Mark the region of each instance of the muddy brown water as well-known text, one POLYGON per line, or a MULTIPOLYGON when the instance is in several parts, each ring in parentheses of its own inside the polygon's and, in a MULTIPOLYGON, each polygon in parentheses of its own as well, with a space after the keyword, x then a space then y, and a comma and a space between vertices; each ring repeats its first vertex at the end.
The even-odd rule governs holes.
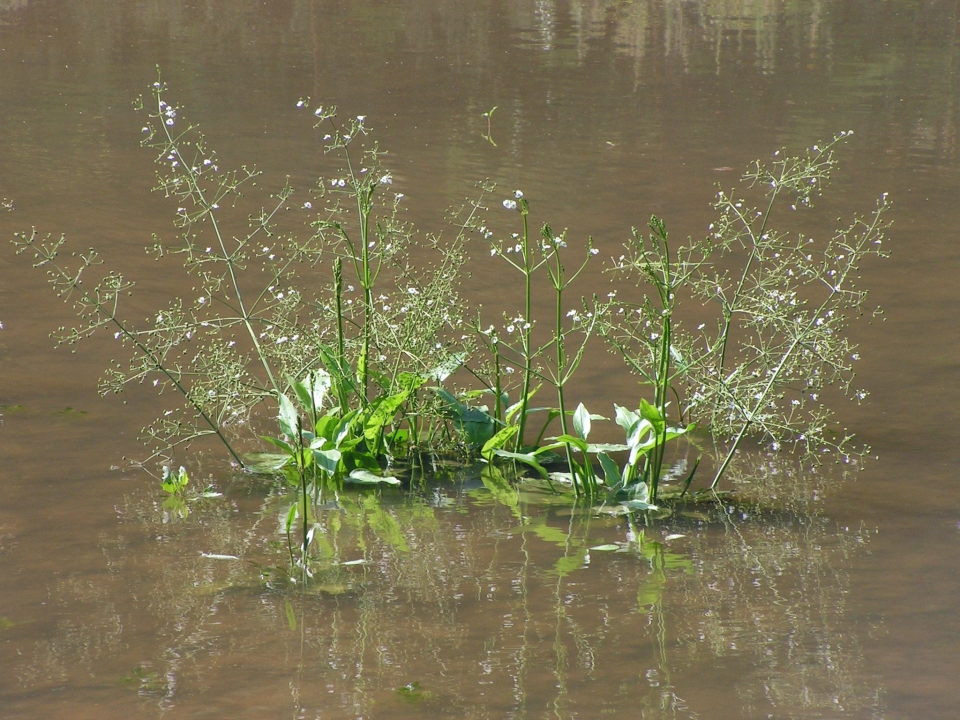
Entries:
MULTIPOLYGON (((427 230, 440 230, 444 212, 487 176, 529 197, 535 217, 615 255, 630 226, 662 214, 676 237, 705 232, 714 187, 783 145, 797 150, 841 130, 854 130, 824 207, 825 233, 836 216, 866 211, 883 191, 893 199, 892 259, 864 267, 864 283, 886 316, 852 327, 862 355, 858 377, 872 394, 861 408, 842 406, 841 417, 880 457, 847 477, 831 465, 812 475, 786 455, 748 454, 728 481, 756 503, 679 514, 649 526, 558 505, 543 494, 511 491, 469 475, 434 484, 420 495, 355 495, 325 514, 327 564, 309 592, 290 591, 281 576, 262 581, 258 567, 278 562, 279 521, 286 499, 251 481, 231 481, 227 467, 213 451, 188 461, 227 493, 179 521, 166 522, 150 478, 110 469, 137 453, 136 434, 157 407, 156 397, 134 393, 126 404, 96 397, 96 378, 113 351, 108 337, 71 353, 54 349, 47 333, 70 317, 24 258, 0 252, 0 714, 2 718, 250 717, 339 718, 413 717, 956 718, 960 713, 960 436, 960 244, 960 64, 956 2, 485 1, 47 2, 0 0, 0 196, 15 202, 0 218, 2 236, 28 227, 67 235, 77 250, 95 246, 140 283, 134 308, 148 308, 171 286, 142 251, 152 232, 170 232, 173 207, 153 193, 152 157, 137 146, 141 127, 130 102, 154 80, 157 64, 190 119, 201 123, 225 164, 257 163, 270 181, 308 185, 318 163, 316 139, 294 105, 301 95, 366 117, 385 148, 410 219, 427 230), (482 114, 494 106, 492 145, 482 114)), ((599 348, 572 391, 598 409, 637 391, 599 348)), ((466 287, 472 299, 498 311, 515 303, 516 284, 477 259, 466 287)))

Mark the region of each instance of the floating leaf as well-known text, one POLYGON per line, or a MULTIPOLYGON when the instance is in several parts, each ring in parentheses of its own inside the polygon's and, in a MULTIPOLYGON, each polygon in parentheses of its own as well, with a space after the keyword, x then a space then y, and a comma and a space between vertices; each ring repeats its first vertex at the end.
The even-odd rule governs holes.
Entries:
POLYGON ((392 476, 379 476, 365 469, 359 468, 352 471, 345 480, 345 482, 351 482, 357 484, 379 484, 400 485, 400 480, 392 476))

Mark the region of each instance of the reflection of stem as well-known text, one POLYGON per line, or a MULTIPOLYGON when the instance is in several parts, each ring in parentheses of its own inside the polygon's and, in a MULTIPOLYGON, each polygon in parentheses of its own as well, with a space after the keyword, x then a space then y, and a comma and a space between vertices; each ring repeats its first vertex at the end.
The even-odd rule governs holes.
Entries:
POLYGON ((521 550, 524 556, 520 580, 520 589, 524 614, 522 640, 520 655, 520 666, 517 673, 516 687, 519 697, 517 698, 519 715, 518 716, 521 720, 526 717, 526 697, 524 683, 527 668, 528 646, 528 630, 531 623, 531 617, 528 599, 527 583, 530 564, 530 555, 527 546, 528 533, 522 533, 521 550))
MULTIPOLYGON (((565 606, 561 597, 561 592, 563 580, 563 574, 559 572, 555 588, 556 610, 556 619, 554 643, 553 647, 556 657, 556 664, 554 672, 557 682, 558 691, 553 703, 554 713, 558 719, 563 717, 561 713, 561 703, 567 692, 565 679, 566 661, 566 649, 563 643, 561 626, 565 615, 565 606)), ((564 558, 569 556, 574 517, 576 513, 571 513, 564 549, 564 558)))

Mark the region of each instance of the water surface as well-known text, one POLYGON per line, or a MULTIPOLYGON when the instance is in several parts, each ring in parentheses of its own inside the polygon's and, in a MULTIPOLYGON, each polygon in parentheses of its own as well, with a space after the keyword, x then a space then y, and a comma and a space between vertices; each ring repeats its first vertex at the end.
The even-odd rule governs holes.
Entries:
MULTIPOLYGON (((147 392, 131 394, 127 404, 96 398, 96 378, 114 351, 107 337, 69 354, 46 336, 70 316, 24 259, 0 253, 0 444, 3 459, 0 528, 0 717, 32 717, 538 717, 953 718, 960 703, 960 617, 958 447, 958 142, 957 5, 952 2, 321 2, 0 2, 0 197, 14 200, 14 212, 0 212, 0 230, 65 231, 76 250, 94 246, 139 283, 132 307, 145 312, 178 281, 160 274, 143 252, 152 232, 171 233, 174 207, 153 193, 152 156, 138 146, 141 124, 130 102, 156 78, 156 64, 191 120, 200 122, 225 164, 256 163, 270 183, 309 187, 322 165, 316 137, 294 105, 301 96, 367 117, 389 157, 410 220, 426 230, 441 231, 445 212, 485 177, 526 193, 537 223, 546 221, 614 256, 631 227, 661 214, 676 237, 705 233, 715 186, 784 145, 797 151, 840 130, 854 130, 829 195, 821 202, 824 234, 887 191, 893 200, 892 259, 864 267, 864 282, 886 315, 852 328, 861 346, 860 381, 873 393, 863 406, 841 406, 841 418, 880 456, 861 473, 803 472, 787 456, 750 455, 729 483, 753 490, 743 505, 641 525, 550 503, 539 493, 515 495, 470 473, 413 495, 351 496, 324 516, 332 537, 326 578, 307 594, 260 580, 259 565, 275 562, 280 499, 258 484, 234 479, 216 452, 189 459, 227 493, 184 519, 166 524, 150 479, 119 471, 158 402, 147 392), (495 106, 490 144, 482 114, 495 106), (238 562, 204 558, 199 552, 239 556, 238 562), (620 553, 588 550, 617 543, 620 553)), ((571 393, 600 410, 636 387, 599 346, 571 393)), ((479 247, 464 291, 493 314, 518 306, 517 285, 486 263, 479 247)), ((586 279, 585 292, 607 282, 598 272, 586 279)))

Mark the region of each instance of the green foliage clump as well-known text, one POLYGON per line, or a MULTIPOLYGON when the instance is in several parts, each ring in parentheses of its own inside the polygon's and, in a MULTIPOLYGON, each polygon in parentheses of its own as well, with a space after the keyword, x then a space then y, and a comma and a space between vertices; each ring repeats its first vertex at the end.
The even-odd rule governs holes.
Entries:
MULTIPOLYGON (((855 349, 843 331, 866 302, 857 274, 864 259, 881 255, 887 199, 824 242, 774 228, 788 214, 812 204, 832 175, 835 148, 846 132, 798 157, 777 154, 769 167, 758 163, 744 175, 742 194, 721 189, 714 204, 718 216, 705 239, 674 247, 662 219, 652 218, 649 237, 635 231, 611 269, 623 278, 654 290, 637 304, 581 297, 569 308, 569 288, 597 254, 591 238, 582 257, 569 261, 566 236, 543 224, 538 235, 530 229, 530 204, 519 190, 501 203, 519 215, 520 231, 501 240, 487 227, 485 201, 496 189, 488 182, 455 217, 455 237, 425 236, 434 262, 421 267, 411 262, 418 236, 400 217, 402 194, 389 192, 393 179, 362 115, 342 122, 333 107, 316 108, 313 121, 327 154, 339 159, 339 170, 319 179, 306 200, 294 202, 294 189, 287 184, 252 211, 241 190, 256 187, 256 169, 223 170, 201 133, 183 120, 159 81, 139 107, 146 117, 143 145, 156 155, 159 191, 177 202, 175 241, 155 240, 150 250, 157 258, 178 257, 193 284, 193 299, 175 298, 140 325, 123 314, 121 303, 134 283, 113 271, 80 285, 101 263, 95 252, 77 253, 73 265, 58 258, 65 240, 18 234, 18 253, 30 249, 60 295, 73 301, 81 322, 56 334, 69 345, 105 328, 131 352, 128 362, 112 362, 100 386, 104 394, 146 382, 181 395, 182 405, 165 411, 144 433, 153 450, 147 460, 165 460, 191 441, 211 435, 221 440, 237 465, 281 476, 299 493, 284 522, 293 561, 292 528, 301 519, 300 561, 305 567, 314 529, 310 497, 351 484, 400 484, 388 470, 401 458, 413 464, 449 451, 532 471, 549 483, 569 484, 577 496, 614 501, 629 510, 656 509, 668 445, 698 425, 730 441, 709 486, 714 489, 746 435, 761 435, 774 450, 789 445, 814 458, 831 449, 846 457, 854 452, 851 434, 834 430, 823 395, 830 384, 861 400, 866 394, 852 387, 855 349), (614 407, 624 444, 590 443, 592 422, 608 420, 570 401, 566 390, 594 336, 602 335, 651 389, 634 410, 614 407), (523 307, 496 326, 469 314, 458 290, 470 233, 490 242, 490 255, 507 264, 523 278, 523 307), (240 446, 263 405, 277 409, 281 436, 264 438, 281 452, 246 454, 240 446), (534 280, 543 274, 550 287, 552 311, 543 334, 535 333, 534 280), (692 332, 677 319, 682 302, 714 313, 692 332), (480 385, 458 392, 445 384, 456 372, 480 385), (547 387, 555 399, 533 408, 532 399, 547 387), (286 226, 290 215, 304 219, 297 229, 286 226)), ((165 471, 164 490, 182 500, 181 476, 165 471)), ((686 493, 697 463, 682 484, 686 493)))

